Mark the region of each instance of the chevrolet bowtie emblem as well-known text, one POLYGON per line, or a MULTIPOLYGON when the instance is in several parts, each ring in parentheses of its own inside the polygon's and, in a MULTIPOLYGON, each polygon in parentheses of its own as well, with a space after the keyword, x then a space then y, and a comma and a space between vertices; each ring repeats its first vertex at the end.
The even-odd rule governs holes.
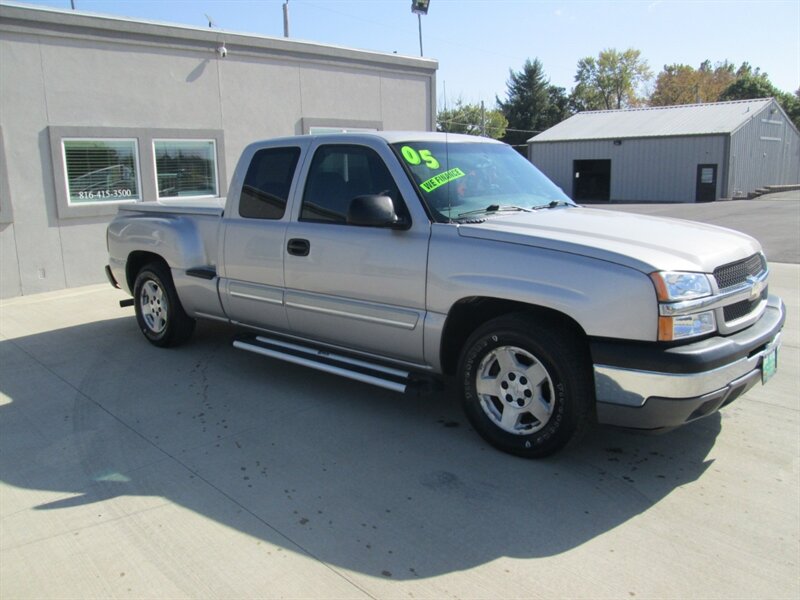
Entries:
POLYGON ((765 280, 760 280, 754 276, 747 276, 747 282, 751 284, 752 288, 750 292, 750 299, 751 301, 755 300, 760 297, 763 291, 767 284, 765 280))

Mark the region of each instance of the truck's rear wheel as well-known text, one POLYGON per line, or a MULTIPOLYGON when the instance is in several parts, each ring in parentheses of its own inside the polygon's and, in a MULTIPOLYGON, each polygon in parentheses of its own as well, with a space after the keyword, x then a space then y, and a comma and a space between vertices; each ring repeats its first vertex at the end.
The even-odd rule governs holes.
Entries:
POLYGON ((145 337, 153 344, 160 347, 177 346, 190 338, 196 322, 186 314, 177 296, 169 271, 162 263, 152 262, 143 267, 137 275, 134 285, 134 302, 137 321, 145 337))
POLYGON ((526 457, 541 457, 551 454, 582 434, 589 421, 591 401, 593 397, 588 362, 572 332, 541 324, 523 315, 513 315, 495 319, 478 328, 467 341, 460 360, 458 379, 462 388, 465 413, 477 432, 492 445, 506 452, 526 457))

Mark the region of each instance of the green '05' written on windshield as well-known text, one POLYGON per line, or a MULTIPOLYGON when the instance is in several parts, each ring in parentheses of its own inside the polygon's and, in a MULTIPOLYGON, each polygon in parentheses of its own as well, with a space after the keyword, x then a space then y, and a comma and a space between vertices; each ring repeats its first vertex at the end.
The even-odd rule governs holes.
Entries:
POLYGON ((534 209, 549 205, 554 202, 572 204, 564 192, 512 148, 504 144, 479 141, 473 142, 409 141, 393 145, 406 163, 414 183, 421 191, 424 200, 437 221, 449 221, 471 211, 479 211, 491 206, 497 214, 502 213, 504 207, 514 207, 518 209, 534 209))

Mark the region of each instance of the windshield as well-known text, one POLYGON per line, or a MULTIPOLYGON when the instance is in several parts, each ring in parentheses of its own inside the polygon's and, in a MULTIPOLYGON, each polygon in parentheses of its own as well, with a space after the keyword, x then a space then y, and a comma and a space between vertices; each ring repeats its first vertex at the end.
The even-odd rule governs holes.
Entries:
POLYGON ((474 216, 486 212, 490 214, 516 210, 530 210, 564 203, 573 204, 564 192, 510 146, 492 143, 469 143, 419 142, 411 141, 392 145, 405 163, 430 211, 439 222, 465 218, 465 213, 470 213, 474 216))

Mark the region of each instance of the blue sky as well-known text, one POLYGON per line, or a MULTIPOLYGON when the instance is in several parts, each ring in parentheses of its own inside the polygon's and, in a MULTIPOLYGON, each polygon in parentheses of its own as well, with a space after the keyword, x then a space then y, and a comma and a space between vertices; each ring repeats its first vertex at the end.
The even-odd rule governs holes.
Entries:
MULTIPOLYGON (((429 15, 422 17, 424 56, 439 60, 437 97, 441 106, 445 89, 448 103, 459 97, 469 102, 485 101, 491 107, 497 94, 504 99, 509 68, 520 70, 526 58, 539 58, 553 84, 572 89, 577 60, 608 48, 638 48, 656 74, 665 64, 684 63, 697 67, 705 58, 715 62, 727 59, 737 64, 746 61, 768 73, 772 82, 782 90, 792 92, 800 87, 800 0, 715 0, 636 0, 609 2, 597 0, 551 2, 528 0, 431 0, 429 15)), ((410 12, 411 0, 290 0, 290 33, 293 38, 357 48, 416 56, 419 52, 417 17, 410 12)), ((273 36, 283 36, 282 0, 75 0, 78 10, 204 27, 207 13, 222 30, 273 36)), ((69 9, 70 0, 33 0, 28 3, 69 9)))

